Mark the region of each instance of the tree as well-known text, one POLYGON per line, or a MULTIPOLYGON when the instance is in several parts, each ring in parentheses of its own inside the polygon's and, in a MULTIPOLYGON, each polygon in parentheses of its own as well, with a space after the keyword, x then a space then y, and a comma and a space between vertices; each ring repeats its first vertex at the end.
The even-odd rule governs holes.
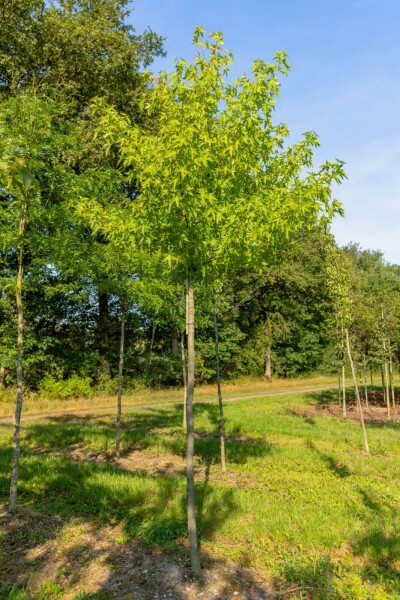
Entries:
POLYGON ((353 381, 355 392, 357 408, 359 412, 365 447, 367 453, 370 453, 366 427, 364 421, 363 408, 361 403, 354 362, 350 343, 349 328, 353 320, 352 312, 354 308, 354 303, 350 294, 350 280, 349 273, 350 267, 349 263, 344 260, 344 256, 334 244, 332 239, 328 239, 327 244, 328 262, 327 266, 328 280, 339 328, 344 331, 345 343, 352 374, 353 381))
POLYGON ((314 372, 320 367, 324 356, 331 343, 332 325, 330 317, 332 305, 326 280, 326 259, 323 247, 323 232, 318 227, 309 231, 301 231, 280 255, 279 260, 269 263, 261 274, 251 269, 233 274, 230 279, 239 313, 237 321, 239 327, 245 336, 242 352, 235 357, 236 369, 244 374, 251 373, 257 376, 268 373, 268 366, 274 375, 288 377, 314 372), (270 354, 270 365, 267 359, 270 354))
POLYGON ((9 254, 16 253, 16 267, 15 280, 17 319, 17 397, 14 428, 14 442, 9 505, 10 512, 15 512, 19 467, 20 445, 20 425, 23 402, 24 307, 23 300, 23 286, 28 275, 24 269, 27 265, 27 256, 36 257, 29 261, 50 262, 49 257, 45 251, 48 234, 46 223, 58 217, 46 205, 47 201, 52 202, 54 190, 60 185, 66 165, 60 165, 60 148, 65 148, 66 133, 60 125, 60 117, 65 109, 63 105, 44 99, 32 94, 23 94, 13 99, 5 100, 0 105, 0 122, 1 144, 0 148, 2 189, 2 195, 0 200, 1 248, 4 253, 9 254))
MULTIPOLYGON (((157 128, 142 128, 132 125, 126 117, 98 102, 100 132, 109 148, 118 147, 125 168, 131 168, 140 193, 131 209, 138 243, 159 253, 174 271, 177 280, 187 285, 188 374, 187 389, 187 505, 189 540, 192 569, 196 573, 200 572, 195 513, 195 496, 193 462, 194 440, 193 405, 194 379, 194 286, 206 278, 210 268, 209 257, 237 265, 255 263, 259 268, 300 229, 313 225, 320 220, 327 221, 340 209, 339 203, 331 200, 331 183, 340 182, 344 175, 341 162, 326 163, 316 171, 303 172, 312 167, 313 149, 319 144, 316 135, 308 132, 296 145, 284 147, 288 132, 284 125, 273 126, 272 112, 279 89, 278 74, 286 75, 289 68, 285 53, 278 52, 272 65, 258 59, 253 65, 253 77, 244 76, 229 85, 226 80, 232 61, 232 53, 224 51, 221 33, 215 33, 205 40, 202 28, 196 28, 194 42, 205 53, 198 53, 193 64, 180 60, 171 74, 163 73, 155 81, 145 105, 150 115, 157 117, 157 128)), ((125 223, 116 231, 104 223, 108 235, 120 239, 127 227, 125 223)))
MULTIPOLYGON (((76 175, 97 176, 100 172, 109 171, 119 161, 116 155, 105 156, 104 151, 93 142, 93 122, 88 106, 95 96, 100 96, 138 121, 143 118, 139 113, 138 98, 146 89, 146 78, 141 72, 155 57, 163 53, 163 38, 148 29, 140 34, 126 21, 132 12, 128 0, 64 0, 47 2, 43 0, 3 0, 0 27, 0 96, 5 99, 17 96, 22 92, 35 93, 52 100, 64 102, 63 120, 65 127, 84 125, 76 148, 69 147, 69 157, 64 156, 73 166, 76 175)), ((110 286, 101 267, 96 270, 90 254, 97 255, 95 244, 102 242, 69 221, 70 232, 75 233, 74 248, 81 240, 82 250, 88 250, 88 260, 91 264, 92 283, 97 287, 98 312, 96 341, 103 371, 111 376, 110 347, 113 335, 111 329, 110 286), (94 244, 92 249, 88 248, 90 240, 94 244)), ((109 198, 110 186, 109 181, 99 192, 109 198)), ((82 280, 81 273, 76 272, 76 280, 82 280)))
POLYGON ((110 102, 131 115, 137 117, 137 92, 146 84, 140 72, 141 66, 148 66, 156 56, 163 53, 162 38, 150 30, 138 35, 134 28, 125 21, 132 11, 127 8, 129 0, 63 0, 47 2, 43 0, 3 0, 0 28, 0 92, 6 95, 17 94, 23 89, 40 88, 41 92, 53 96, 55 90, 61 91, 70 101, 69 110, 75 114, 80 113, 95 96, 104 97, 110 102))

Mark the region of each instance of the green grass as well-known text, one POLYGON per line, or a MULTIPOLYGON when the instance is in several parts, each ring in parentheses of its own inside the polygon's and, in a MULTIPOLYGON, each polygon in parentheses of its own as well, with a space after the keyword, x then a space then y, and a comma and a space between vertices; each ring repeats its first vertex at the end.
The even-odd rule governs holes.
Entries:
MULTIPOLYGON (((281 590, 290 584, 301 589, 296 598, 307 591, 316 599, 382 600, 400 598, 400 480, 400 428, 395 423, 368 426, 372 457, 364 454, 360 425, 326 416, 312 417, 296 413, 311 404, 329 399, 328 393, 242 401, 226 406, 228 474, 224 477, 218 465, 217 406, 199 403, 194 409, 197 433, 196 452, 200 459, 197 487, 198 514, 203 554, 233 559, 245 566, 253 566, 274 578, 281 590)), ((89 519, 99 527, 118 522, 123 524, 124 536, 180 552, 185 536, 185 483, 183 477, 125 471, 111 462, 73 461, 65 451, 73 447, 112 456, 114 436, 112 417, 91 418, 75 416, 69 423, 64 417, 26 423, 24 428, 19 501, 46 513, 89 519)), ((124 414, 123 453, 139 448, 149 456, 161 456, 166 453, 184 456, 185 437, 181 429, 181 407, 173 406, 149 410, 137 409, 124 414)), ((0 493, 6 500, 11 454, 11 426, 0 424, 0 493)), ((15 590, 9 598, 25 598, 20 590, 15 590)))

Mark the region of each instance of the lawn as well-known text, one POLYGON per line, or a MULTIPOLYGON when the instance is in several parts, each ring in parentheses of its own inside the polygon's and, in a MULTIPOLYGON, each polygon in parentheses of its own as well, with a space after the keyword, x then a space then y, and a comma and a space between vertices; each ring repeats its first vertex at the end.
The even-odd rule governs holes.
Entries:
MULTIPOLYGON (((226 404, 227 451, 228 471, 223 475, 218 463, 217 404, 199 403, 195 406, 197 499, 202 551, 206 568, 211 572, 236 569, 247 579, 240 590, 259 590, 259 596, 241 591, 241 598, 262 598, 262 589, 273 591, 281 598, 380 600, 400 598, 400 519, 399 454, 400 426, 396 423, 368 423, 372 456, 365 455, 359 423, 334 417, 325 408, 335 401, 335 393, 317 392, 246 400, 226 404)), ((126 409, 124 417, 123 455, 119 462, 113 459, 113 416, 61 415, 24 424, 19 495, 21 513, 14 523, 3 516, 0 563, 0 582, 4 582, 0 597, 18 600, 62 598, 152 598, 158 582, 145 581, 156 561, 169 561, 168 565, 185 563, 185 491, 184 468, 185 436, 181 428, 182 410, 180 406, 126 409), (137 563, 139 555, 151 565, 129 575, 127 557, 137 563)), ((11 453, 11 425, 0 423, 0 491, 6 503, 11 453)), ((176 582, 168 583, 172 598, 189 598, 176 582)), ((231 598, 229 593, 203 598, 231 598)))

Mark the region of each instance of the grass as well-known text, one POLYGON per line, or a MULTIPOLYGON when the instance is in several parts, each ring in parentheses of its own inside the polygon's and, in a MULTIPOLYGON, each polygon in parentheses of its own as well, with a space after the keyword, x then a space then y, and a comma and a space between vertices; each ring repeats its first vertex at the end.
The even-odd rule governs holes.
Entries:
MULTIPOLYGON (((321 392, 248 400, 226 405, 228 474, 221 473, 218 461, 217 408, 215 404, 195 405, 198 515, 203 555, 231 560, 256 569, 280 591, 293 590, 284 597, 326 599, 381 600, 400 598, 400 488, 399 484, 400 430, 396 423, 368 426, 372 457, 365 456, 359 424, 334 418, 321 411, 321 416, 307 416, 307 410, 316 403, 328 402, 332 395, 321 392)), ((127 460, 136 455, 133 471, 129 469, 129 463, 115 464, 112 459, 114 434, 112 417, 57 416, 41 421, 27 422, 24 428, 19 499, 22 504, 43 514, 61 517, 63 525, 51 535, 54 547, 62 547, 72 523, 89 523, 97 531, 118 525, 121 529, 119 543, 123 547, 130 540, 177 553, 185 552, 185 482, 177 467, 172 473, 149 471, 149 463, 162 464, 163 457, 170 457, 176 467, 183 462, 185 437, 181 429, 181 406, 162 406, 152 409, 137 408, 124 413, 123 453, 127 460)), ((39 581, 28 595, 25 589, 0 588, 0 598, 61 598, 66 591, 62 578, 55 581, 41 581, 37 564, 29 565, 25 561, 20 566, 39 581), (49 586, 45 594, 43 584, 49 586)), ((0 494, 6 501, 11 453, 11 426, 3 422, 0 426, 0 494)), ((16 539, 19 530, 3 538, 0 564, 6 564, 10 547, 39 546, 45 533, 39 528, 28 533, 25 541, 16 539)))
MULTIPOLYGON (((224 394, 226 398, 230 397, 252 395, 318 386, 337 385, 336 377, 316 376, 314 377, 278 380, 268 383, 261 379, 252 379, 246 378, 224 384, 224 394)), ((46 398, 33 394, 26 394, 24 401, 24 414, 34 414, 70 410, 93 409, 93 407, 105 409, 109 408, 114 409, 116 401, 115 396, 103 394, 88 398, 72 398, 55 400, 46 398)), ((123 406, 177 402, 182 402, 183 390, 176 388, 153 390, 146 388, 141 388, 123 395, 123 406)), ((13 416, 14 412, 16 391, 9 389, 0 391, 0 417, 6 417, 13 416)), ((196 387, 196 400, 202 400, 211 399, 216 397, 217 392, 214 383, 196 387)))

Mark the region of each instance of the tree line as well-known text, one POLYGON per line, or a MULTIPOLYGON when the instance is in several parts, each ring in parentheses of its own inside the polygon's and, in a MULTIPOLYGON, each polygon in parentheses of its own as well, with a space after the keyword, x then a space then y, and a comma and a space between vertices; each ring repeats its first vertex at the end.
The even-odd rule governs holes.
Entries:
POLYGON ((338 250, 328 231, 332 218, 343 211, 340 203, 332 197, 332 187, 346 177, 341 160, 314 166, 313 155, 320 142, 312 131, 293 144, 286 126, 273 120, 281 79, 291 71, 285 52, 277 52, 272 62, 254 61, 251 74, 232 79, 233 54, 224 48, 222 35, 195 28, 193 42, 198 50, 193 63, 179 59, 171 72, 155 76, 147 69, 155 57, 163 54, 163 38, 149 30, 139 35, 128 23, 129 9, 126 0, 65 0, 49 4, 38 0, 24 0, 18 3, 5 1, 0 28, 0 279, 0 386, 17 387, 10 499, 10 510, 15 511, 20 453, 20 426, 24 392, 29 388, 53 396, 91 394, 95 385, 117 393, 116 454, 120 452, 123 381, 159 385, 185 384, 184 426, 187 431, 187 508, 191 563, 196 574, 200 569, 195 510, 193 393, 195 381, 217 380, 220 415, 221 461, 225 469, 224 426, 221 378, 241 375, 292 376, 321 370, 339 372, 341 401, 346 410, 343 371, 350 364, 357 391, 357 374, 381 368, 389 416, 393 401, 393 362, 397 362, 399 269, 385 263, 381 253, 361 250, 356 246, 338 250))

